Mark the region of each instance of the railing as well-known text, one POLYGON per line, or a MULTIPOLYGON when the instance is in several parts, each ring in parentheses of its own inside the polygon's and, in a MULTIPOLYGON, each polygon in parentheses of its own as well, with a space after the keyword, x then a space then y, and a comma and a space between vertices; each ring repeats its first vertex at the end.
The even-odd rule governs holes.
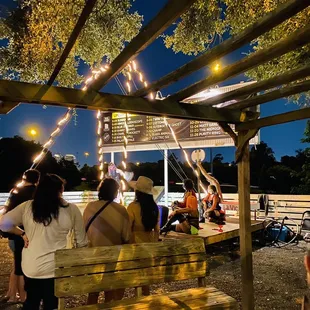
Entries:
MULTIPOLYGON (((267 218, 272 218, 281 219, 286 216, 289 218, 288 224, 294 226, 300 223, 302 215, 304 211, 310 210, 310 195, 269 195, 268 213, 267 218)), ((97 192, 90 191, 78 192, 63 192, 64 199, 69 202, 79 204, 80 207, 89 202, 97 199, 97 192)), ((225 202, 223 206, 228 214, 234 214, 238 215, 238 194, 223 194, 225 202)), ((255 213, 256 218, 262 219, 265 218, 265 212, 260 210, 257 203, 258 199, 258 194, 251 194, 251 207, 253 218, 255 213)), ((168 206, 174 201, 183 199, 183 193, 171 192, 168 195, 168 206)), ((127 205, 134 200, 134 192, 126 192, 124 196, 125 198, 125 205, 127 205)), ((8 197, 9 193, 0 193, 0 206, 4 205, 8 197)), ((163 194, 158 204, 165 205, 165 198, 163 194)))

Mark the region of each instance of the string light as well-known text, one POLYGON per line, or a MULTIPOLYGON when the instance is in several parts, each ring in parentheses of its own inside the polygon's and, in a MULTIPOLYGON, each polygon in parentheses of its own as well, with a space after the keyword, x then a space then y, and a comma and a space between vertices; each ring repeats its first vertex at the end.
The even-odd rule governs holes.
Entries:
MULTIPOLYGON (((127 92, 131 93, 132 88, 132 84, 136 87, 132 74, 135 73, 140 82, 146 87, 148 84, 144 77, 142 72, 138 70, 137 61, 131 61, 127 66, 128 71, 125 75, 126 79, 125 83, 127 92)), ((97 120, 98 124, 97 126, 98 146, 99 164, 100 176, 100 180, 102 180, 104 176, 103 169, 103 151, 102 144, 103 146, 102 131, 102 120, 103 114, 101 111, 97 111, 97 120)), ((122 167, 125 171, 127 167, 126 161, 128 157, 127 150, 129 129, 128 124, 128 113, 125 114, 124 126, 123 153, 122 167)), ((86 91, 89 83, 98 78, 101 74, 105 72, 110 68, 109 65, 103 65, 98 69, 92 69, 92 76, 86 79, 85 84, 82 90, 86 91)), ((121 203, 124 203, 124 196, 123 194, 126 189, 125 174, 120 168, 121 181, 120 196, 121 203)), ((151 92, 148 97, 152 100, 155 100, 155 95, 151 92)), ((122 93, 126 94, 125 89, 122 93)))
POLYGON ((100 173, 99 177, 101 181, 102 181, 104 177, 104 173, 103 168, 104 168, 103 155, 103 150, 104 152, 103 145, 103 137, 102 139, 103 131, 102 133, 103 126, 102 124, 103 122, 104 113, 103 115, 102 111, 98 110, 97 113, 97 128, 98 144, 97 142, 98 148, 98 152, 99 158, 98 156, 99 164, 99 169, 100 173))
POLYGON ((72 109, 70 108, 69 107, 66 113, 62 119, 57 123, 57 127, 51 134, 48 140, 43 146, 41 153, 40 153, 34 158, 33 163, 31 167, 31 169, 36 167, 42 160, 45 156, 49 150, 49 147, 54 144, 55 140, 55 137, 58 136, 65 126, 68 123, 72 116, 72 109))
MULTIPOLYGON (((175 141, 178 146, 182 151, 185 157, 187 163, 193 171, 196 176, 199 176, 199 174, 197 170, 195 169, 190 160, 188 154, 184 148, 183 150, 183 148, 178 140, 174 131, 170 124, 168 122, 165 116, 164 118, 164 122, 166 126, 170 131, 175 141)), ((199 181, 199 184, 202 189, 203 190, 206 195, 207 193, 207 191, 203 185, 201 181, 199 181)))

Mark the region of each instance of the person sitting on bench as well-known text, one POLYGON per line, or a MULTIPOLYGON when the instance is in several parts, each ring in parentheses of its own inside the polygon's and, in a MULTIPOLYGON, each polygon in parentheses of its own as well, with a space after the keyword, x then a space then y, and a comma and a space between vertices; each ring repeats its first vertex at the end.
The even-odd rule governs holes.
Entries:
POLYGON ((208 188, 208 194, 203 200, 203 204, 205 212, 205 218, 208 218, 210 222, 214 222, 218 224, 224 224, 225 220, 225 212, 221 210, 220 204, 220 199, 215 186, 213 185, 209 185, 208 188))
POLYGON ((194 190, 194 184, 192 180, 186 179, 183 186, 185 190, 184 198, 183 202, 175 201, 172 205, 173 212, 169 215, 169 219, 167 223, 161 228, 160 233, 166 233, 166 235, 169 231, 173 231, 180 232, 190 234, 198 234, 199 226, 199 220, 198 203, 195 191, 194 190), (172 225, 176 220, 180 224, 172 225))

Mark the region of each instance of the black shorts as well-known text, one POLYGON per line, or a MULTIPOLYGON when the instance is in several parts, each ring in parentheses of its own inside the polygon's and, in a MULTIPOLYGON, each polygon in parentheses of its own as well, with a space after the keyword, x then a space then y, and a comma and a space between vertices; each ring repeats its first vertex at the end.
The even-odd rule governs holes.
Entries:
POLYGON ((58 300, 54 293, 54 278, 46 279, 35 279, 29 278, 25 276, 25 289, 27 294, 27 298, 22 309, 27 310, 40 310, 40 303, 43 299, 43 306, 44 310, 52 310, 57 309, 58 305, 58 300))
POLYGON ((22 271, 21 263, 22 259, 22 252, 24 245, 24 240, 20 237, 18 237, 14 239, 15 248, 14 251, 14 271, 15 275, 19 276, 23 276, 24 275, 22 271))

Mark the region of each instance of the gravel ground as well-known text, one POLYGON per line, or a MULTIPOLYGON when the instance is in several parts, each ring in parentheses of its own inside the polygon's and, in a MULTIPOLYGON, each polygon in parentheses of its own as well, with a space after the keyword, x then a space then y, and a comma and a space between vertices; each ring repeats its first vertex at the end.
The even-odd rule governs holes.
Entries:
MULTIPOLYGON (((302 242, 297 245, 293 245, 282 249, 267 247, 261 248, 253 252, 255 296, 256 309, 268 310, 275 309, 300 309, 301 298, 309 292, 305 281, 306 275, 303 264, 303 258, 306 252, 306 244, 302 242)), ((233 297, 240 302, 241 298, 241 283, 240 260, 236 252, 233 255, 223 248, 208 253, 211 268, 210 274, 207 278, 207 284, 217 288, 233 297)), ((4 295, 6 292, 11 264, 11 254, 6 244, 6 240, 0 240, 0 297, 4 295)), ((151 287, 152 294, 156 294, 174 291, 193 287, 197 287, 197 280, 191 281, 183 281, 167 284, 155 285, 151 287)), ((86 296, 82 296, 75 299, 68 300, 68 305, 75 306, 84 304, 86 296)), ((14 310, 18 308, 15 306, 6 307, 0 304, 0 309, 14 310)), ((133 290, 126 290, 126 297, 133 297, 133 290)))

